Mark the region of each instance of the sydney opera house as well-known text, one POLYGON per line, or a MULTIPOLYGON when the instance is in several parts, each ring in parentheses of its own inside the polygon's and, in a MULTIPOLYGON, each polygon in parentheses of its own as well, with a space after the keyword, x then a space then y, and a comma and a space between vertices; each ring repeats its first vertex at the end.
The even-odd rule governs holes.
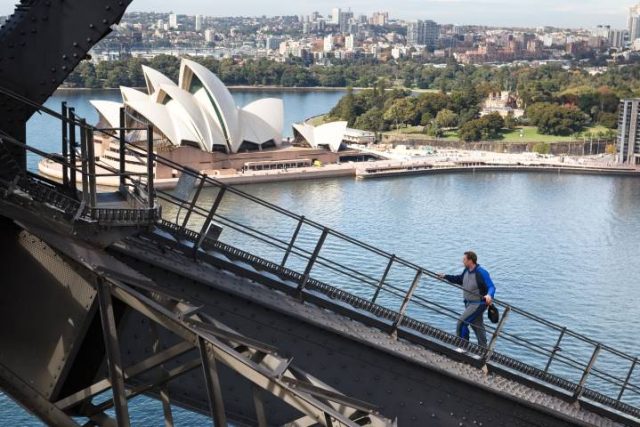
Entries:
POLYGON ((154 125, 158 134, 154 138, 166 145, 174 147, 187 146, 195 147, 205 152, 237 153, 243 151, 252 151, 281 146, 283 129, 283 101, 275 98, 260 99, 242 108, 237 107, 230 92, 216 76, 203 66, 193 61, 182 59, 178 84, 156 70, 142 66, 147 88, 147 93, 126 87, 121 87, 122 103, 110 101, 91 101, 100 115, 100 124, 109 127, 118 127, 119 111, 123 105, 133 115, 137 116, 154 125))
MULTIPOLYGON (((237 106, 229 90, 215 74, 196 62, 182 58, 177 84, 165 75, 144 65, 143 72, 146 84, 146 92, 127 87, 120 87, 122 102, 99 100, 90 101, 99 115, 98 128, 111 129, 120 127, 120 113, 122 108, 126 112, 124 125, 129 128, 140 127, 140 122, 153 125, 153 150, 182 165, 213 175, 235 174, 246 170, 287 169, 349 161, 363 154, 344 148, 347 122, 333 122, 314 127, 306 122, 294 125, 294 138, 283 140, 284 112, 283 100, 275 98, 261 99, 242 107, 237 106)), ((107 135, 96 133, 94 137, 95 153, 106 167, 118 168, 120 147, 117 134, 107 135)), ((145 156, 127 156, 127 170, 134 172, 146 170, 145 156)), ((174 170, 157 164, 155 174, 157 180, 171 181, 176 178, 174 170)), ((146 131, 127 132, 126 139, 134 145, 146 143, 146 131)), ((39 166, 41 173, 57 178, 62 172, 51 169, 50 162, 44 161, 39 166)))

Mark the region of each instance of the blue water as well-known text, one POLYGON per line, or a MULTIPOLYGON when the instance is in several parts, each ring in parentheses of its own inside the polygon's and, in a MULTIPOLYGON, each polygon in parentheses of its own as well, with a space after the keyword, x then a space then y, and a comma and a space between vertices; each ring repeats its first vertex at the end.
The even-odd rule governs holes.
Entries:
MULTIPOLYGON (((373 180, 336 179, 243 186, 244 190, 354 236, 436 271, 459 272, 461 253, 469 248, 477 251, 482 265, 490 271, 498 289, 498 298, 634 355, 639 355, 635 319, 640 318, 638 256, 640 245, 640 179, 635 178, 573 175, 488 173, 440 175, 373 180)), ((261 208, 251 207, 232 197, 226 197, 220 213, 287 240, 296 224, 275 217, 261 208)), ((330 237, 321 254, 379 277, 384 266, 380 259, 330 237)), ((288 120, 294 121, 326 110, 333 104, 332 93, 299 93, 284 92, 288 120), (288 109, 287 98, 294 105, 306 105, 309 110, 288 109)), ((550 347, 558 337, 514 314, 507 323, 507 332, 550 347)), ((460 296, 457 290, 427 280, 422 283, 416 294, 455 310, 460 310, 460 296)), ((141 426, 161 424, 159 403, 141 397, 131 412, 141 426)), ((0 395, 0 419, 9 425, 39 425, 36 420, 0 395)), ((221 239, 279 261, 282 253, 226 229, 221 239)), ((456 321, 414 304, 409 307, 409 314, 452 332, 456 321)), ((37 117, 30 122, 29 135, 31 144, 51 147, 47 136, 56 131, 37 117)), ((335 276, 319 267, 316 274, 325 273, 331 282, 363 296, 371 296, 371 290, 347 278, 335 276)), ((541 358, 512 343, 498 341, 498 350, 526 360, 540 368, 541 358)), ((563 345, 563 353, 585 363, 593 348, 568 338, 563 345)), ((595 366, 624 376, 629 363, 604 353, 595 366)), ((83 114, 88 110, 87 99, 96 97, 117 98, 116 92, 74 94, 66 98, 83 114)), ((405 290, 412 277, 411 271, 392 270, 390 282, 405 290)), ((313 248, 318 232, 304 229, 299 241, 304 248, 313 248)), ((206 425, 203 418, 179 412, 179 425, 206 425)), ((551 371, 575 380, 580 372, 553 364, 551 371)), ((394 309, 399 305, 398 297, 383 293, 380 302, 394 309)), ((610 394, 616 391, 595 379, 590 379, 589 386, 610 394)), ((259 96, 255 93, 233 94, 244 102, 259 96)), ((638 405, 640 396, 629 393, 627 401, 638 405)), ((291 267, 301 267, 302 261, 293 257, 291 267)), ((640 384, 639 368, 631 381, 640 384)))

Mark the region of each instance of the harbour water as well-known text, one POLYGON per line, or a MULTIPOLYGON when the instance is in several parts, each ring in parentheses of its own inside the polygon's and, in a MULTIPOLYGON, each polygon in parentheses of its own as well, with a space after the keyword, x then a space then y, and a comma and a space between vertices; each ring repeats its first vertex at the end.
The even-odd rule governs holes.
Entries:
MULTIPOLYGON (((497 298, 637 356, 640 350, 632 322, 640 316, 637 294, 640 284, 636 258, 640 247, 640 179, 631 177, 584 176, 575 175, 484 173, 422 176, 375 180, 333 179, 243 186, 245 191, 313 219, 436 271, 459 272, 462 251, 472 248, 478 252, 481 264, 490 271, 498 289, 497 298)), ((219 212, 284 238, 292 230, 283 228, 266 215, 250 210, 228 198, 219 212)), ((294 121, 325 111, 333 105, 339 94, 286 92, 308 110, 291 112, 285 101, 287 120, 294 121)), ((0 419, 3 425, 41 425, 4 396, 0 396, 0 419)), ((160 404, 141 397, 132 415, 139 425, 161 425, 160 404)), ((461 304, 459 291, 444 287, 423 287, 420 294, 452 307, 461 304)), ((45 149, 52 149, 46 137, 55 131, 37 118, 30 123, 31 143, 45 149)), ((342 250, 338 244, 325 256, 367 267, 374 261, 355 251, 342 250)), ((92 118, 87 100, 97 95, 82 92, 64 95, 81 115, 92 118)), ((509 331, 519 336, 546 339, 552 345, 557 336, 543 337, 544 330, 520 328, 516 321, 509 331)), ((456 323, 413 308, 411 314, 452 331, 456 323)), ((178 425, 206 425, 204 418, 180 412, 176 417, 178 425)), ((248 242, 241 236, 223 231, 222 239, 241 246, 248 242)), ((589 349, 571 348, 569 342, 566 350, 583 362, 589 349)), ((271 256, 267 248, 255 247, 266 257, 271 256)), ((57 95, 49 104, 56 105, 63 98, 57 95)), ((631 381, 640 382, 640 370, 631 381)), ((310 236, 303 244, 314 244, 310 236)), ((526 360, 529 355, 524 352, 518 355, 526 360)))

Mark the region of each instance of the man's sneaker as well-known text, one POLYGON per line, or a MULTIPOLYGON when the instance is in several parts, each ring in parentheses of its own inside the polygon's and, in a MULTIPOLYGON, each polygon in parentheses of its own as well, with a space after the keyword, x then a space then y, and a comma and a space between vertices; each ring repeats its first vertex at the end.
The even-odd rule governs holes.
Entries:
POLYGON ((465 354, 467 351, 464 349, 459 347, 455 349, 456 352, 461 354, 465 354))

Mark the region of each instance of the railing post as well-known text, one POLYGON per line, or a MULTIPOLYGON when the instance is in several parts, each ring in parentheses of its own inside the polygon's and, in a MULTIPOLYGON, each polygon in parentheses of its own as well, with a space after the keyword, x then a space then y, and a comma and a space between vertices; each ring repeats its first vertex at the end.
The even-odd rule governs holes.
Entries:
POLYGON ((485 354, 483 358, 483 365, 485 365, 491 358, 494 352, 497 341, 511 310, 510 306, 506 306, 506 307, 497 326, 487 347, 485 354))
POLYGON ((221 186, 216 198, 204 222, 199 235, 198 240, 194 244, 194 256, 196 256, 199 249, 205 238, 214 216, 221 203, 223 197, 226 191, 226 186, 221 186))
POLYGON ((591 370, 592 369, 599 354, 601 349, 601 345, 597 344, 587 366, 583 372, 582 376, 579 383, 573 396, 573 400, 576 401, 582 396, 586 382, 591 370))
POLYGON ((400 307, 398 315, 392 326, 391 331, 391 336, 396 336, 398 328, 403 320, 406 309, 419 283, 423 273, 423 269, 418 269, 410 287, 404 298, 402 303, 400 307))
POLYGON ((307 264, 302 278, 298 286, 297 291, 301 294, 305 287, 309 279, 311 271, 315 263, 325 241, 329 233, 329 230, 326 226, 323 230, 321 235, 307 264))
POLYGON ((638 362, 638 358, 635 358, 632 363, 625 380, 619 393, 617 400, 617 402, 620 402, 633 373, 634 370, 638 362))
POLYGON ((154 163, 153 140, 153 134, 154 130, 153 125, 148 125, 147 130, 147 192, 148 198, 149 208, 153 209, 154 205, 154 163))
POLYGON ((284 267, 287 261, 291 251, 294 245, 298 235, 305 220, 305 216, 301 216, 297 224, 291 239, 281 262, 281 266, 284 267))
POLYGON ((119 135, 119 169, 120 175, 119 182, 121 192, 124 191, 126 184, 126 179, 125 175, 126 167, 126 133, 124 129, 125 127, 125 110, 122 106, 119 111, 119 128, 120 126, 119 135))
POLYGON ((66 187, 69 185, 69 180, 67 162, 69 161, 68 156, 68 122, 67 124, 68 116, 68 112, 67 103, 63 101, 61 104, 61 112, 63 117, 62 124, 62 139, 61 143, 62 155, 64 161, 62 165, 62 176, 63 186, 66 187))
POLYGON ((545 367, 544 372, 547 373, 554 358, 557 352, 561 350, 560 345, 561 342, 566 332, 567 328, 563 327, 558 338, 547 363, 545 367))
POLYGON ((87 137, 86 130, 81 121, 80 130, 80 140, 81 162, 82 184, 82 200, 85 204, 89 204, 89 189, 88 176, 88 172, 87 137))
MULTIPOLYGON (((95 164, 96 162, 94 140, 94 134, 92 129, 86 128, 86 133, 88 164, 88 175, 90 195, 90 206, 95 209, 97 205, 96 171, 95 164)), ((82 125, 84 128, 86 124, 83 118, 82 125)))
POLYGON ((377 286, 376 290, 372 298, 372 303, 375 303, 384 284, 396 257, 394 253, 389 259, 389 261, 377 286))
POLYGON ((68 113, 68 122, 69 130, 68 134, 69 140, 69 151, 70 175, 69 179, 70 183, 70 187, 74 190, 72 191, 75 198, 77 196, 77 192, 76 161, 76 142, 75 119, 75 112, 74 108, 69 108, 68 113))
POLYGON ((203 187, 207 179, 207 175, 203 174, 201 178, 200 182, 193 197, 183 221, 182 228, 186 229, 189 220, 193 210, 196 204, 203 187))

